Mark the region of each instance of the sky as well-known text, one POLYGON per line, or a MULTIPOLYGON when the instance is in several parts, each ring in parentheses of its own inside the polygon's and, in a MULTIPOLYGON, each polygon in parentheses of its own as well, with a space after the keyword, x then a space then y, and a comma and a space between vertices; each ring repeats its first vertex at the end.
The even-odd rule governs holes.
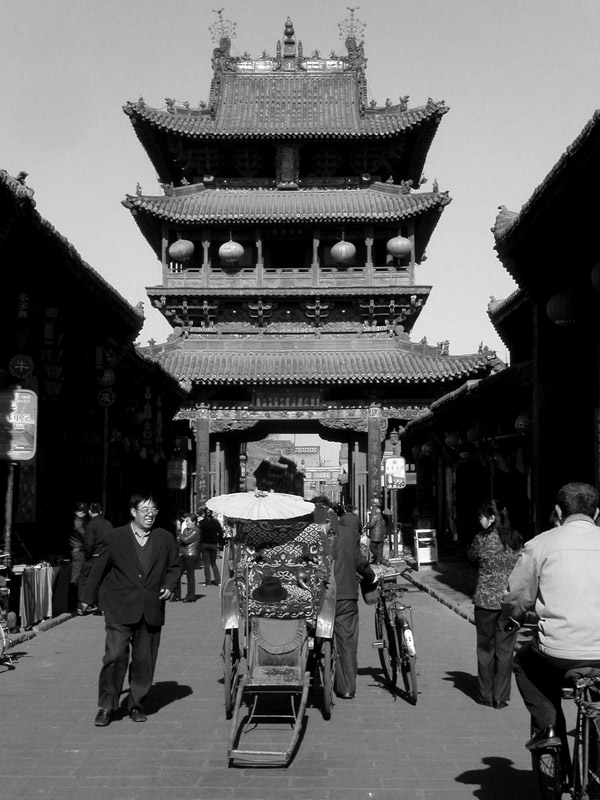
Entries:
MULTIPOLYGON (((425 105, 429 96, 450 106, 434 138, 424 172, 430 189, 434 179, 452 197, 427 247, 427 260, 417 267, 417 283, 434 287, 410 338, 432 344, 449 339, 451 354, 475 353, 482 342, 506 359, 506 349, 490 324, 486 308, 491 297, 506 298, 516 287, 494 254, 492 229, 500 204, 518 212, 600 105, 600 0, 362 0, 354 14, 367 25, 364 33, 369 96, 380 104, 409 94, 409 106, 425 105)), ((142 96, 150 107, 164 107, 166 96, 195 105, 208 98, 213 44, 210 28, 220 6, 205 0, 0 0, 0 167, 13 175, 25 169, 40 213, 75 246, 82 257, 133 305, 143 300, 147 317, 139 342, 164 341, 171 329, 146 298, 145 287, 160 284, 160 264, 121 201, 140 183, 145 194, 161 194, 154 171, 121 106, 142 96)), ((348 5, 332 0, 226 0, 222 16, 236 23, 233 54, 274 52, 289 15, 306 53, 345 52, 337 24, 348 17, 348 5)))

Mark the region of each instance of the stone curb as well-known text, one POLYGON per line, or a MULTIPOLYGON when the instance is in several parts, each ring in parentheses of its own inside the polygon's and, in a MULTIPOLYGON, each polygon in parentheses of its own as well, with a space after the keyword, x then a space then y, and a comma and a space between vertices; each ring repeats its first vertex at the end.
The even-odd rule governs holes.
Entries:
POLYGON ((430 595, 439 602, 451 609, 457 614, 469 622, 474 625, 475 621, 473 611, 463 609, 459 604, 435 589, 431 587, 425 582, 421 581, 413 574, 407 570, 402 573, 407 580, 417 587, 430 595))
POLYGON ((16 645, 35 638, 38 634, 57 626, 71 619, 76 615, 72 613, 64 613, 54 617, 43 621, 32 627, 32 629, 9 634, 9 650, 16 645))

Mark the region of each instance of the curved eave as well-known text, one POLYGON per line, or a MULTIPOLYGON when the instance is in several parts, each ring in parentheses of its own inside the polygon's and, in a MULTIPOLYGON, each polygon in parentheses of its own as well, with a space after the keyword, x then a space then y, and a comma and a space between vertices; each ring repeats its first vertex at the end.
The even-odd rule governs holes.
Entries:
POLYGON ((348 287, 319 287, 309 286, 300 288, 294 287, 232 287, 222 288, 187 286, 160 286, 146 287, 147 294, 150 298, 155 297, 167 296, 171 298, 178 297, 200 297, 209 299, 230 298, 252 298, 268 296, 270 299, 295 297, 299 298, 308 297, 349 297, 392 296, 396 297, 400 295, 426 297, 430 294, 432 287, 427 285, 393 286, 380 287, 376 286, 348 287))
POLYGON ((420 260, 444 208, 452 201, 447 193, 402 193, 398 187, 375 183, 370 189, 281 191, 195 188, 163 196, 127 195, 122 204, 132 212, 140 229, 160 259, 162 243, 162 223, 167 223, 180 229, 193 228, 204 225, 248 226, 279 224, 374 224, 399 223, 411 219, 417 220, 417 248, 414 259, 420 260))
POLYGON ((201 382, 203 386, 262 385, 343 385, 352 384, 375 385, 422 385, 450 383, 487 374, 489 365, 479 356, 466 357, 450 356, 426 357, 394 351, 379 353, 375 351, 320 352, 310 351, 224 351, 175 350, 156 357, 163 368, 181 382, 201 382))

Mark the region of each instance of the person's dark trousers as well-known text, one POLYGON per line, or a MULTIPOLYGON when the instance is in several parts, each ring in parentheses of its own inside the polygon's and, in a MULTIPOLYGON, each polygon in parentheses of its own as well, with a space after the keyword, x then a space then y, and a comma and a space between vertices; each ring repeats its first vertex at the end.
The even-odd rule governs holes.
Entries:
POLYGON ((182 573, 185 571, 187 583, 186 600, 195 600, 195 570, 198 557, 196 556, 188 556, 186 555, 182 557, 182 573))
POLYGON ((517 686, 525 704, 531 715, 535 730, 542 730, 551 725, 555 726, 564 731, 565 723, 561 705, 562 689, 565 674, 568 670, 580 667, 600 667, 600 660, 575 660, 555 658, 542 653, 537 646, 537 640, 526 644, 517 651, 514 662, 514 670, 517 686))
POLYGON ((517 630, 508 632, 499 624, 501 617, 501 610, 491 610, 475 607, 474 613, 476 629, 476 642, 478 673, 479 701, 487 703, 509 701, 511 692, 512 662, 516 638, 517 630))
POLYGON ((201 548, 204 566, 205 582, 206 586, 211 584, 211 568, 215 583, 220 584, 220 573, 217 564, 218 544, 204 544, 201 548))
POLYGON ((358 604, 357 600, 337 600, 334 627, 334 636, 337 655, 335 675, 335 692, 339 695, 347 693, 355 694, 356 688, 356 679, 358 667, 357 658, 359 627, 358 604))
POLYGON ((383 556, 384 542, 382 541, 380 542, 370 541, 370 549, 372 556, 372 563, 381 564, 383 563, 383 556))
POLYGON ((105 655, 99 677, 98 707, 117 711, 131 653, 131 664, 129 670, 129 694, 127 704, 128 712, 133 708, 143 708, 143 702, 152 685, 161 635, 161 627, 148 625, 143 617, 139 622, 130 625, 106 623, 105 655))

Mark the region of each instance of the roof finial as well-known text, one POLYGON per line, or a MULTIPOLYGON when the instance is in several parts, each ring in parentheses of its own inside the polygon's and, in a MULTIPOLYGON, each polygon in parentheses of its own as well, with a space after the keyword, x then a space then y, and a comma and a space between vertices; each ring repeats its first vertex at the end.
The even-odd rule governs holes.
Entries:
POLYGON ((338 24, 340 38, 344 39, 344 40, 349 38, 362 41, 364 40, 364 31, 367 25, 355 17, 355 12, 360 8, 358 7, 347 7, 350 17, 338 24))
POLYGON ((211 40, 216 43, 225 38, 232 39, 236 37, 236 23, 230 20, 223 18, 223 14, 224 8, 213 10, 213 13, 217 14, 218 20, 208 27, 211 34, 211 40))

